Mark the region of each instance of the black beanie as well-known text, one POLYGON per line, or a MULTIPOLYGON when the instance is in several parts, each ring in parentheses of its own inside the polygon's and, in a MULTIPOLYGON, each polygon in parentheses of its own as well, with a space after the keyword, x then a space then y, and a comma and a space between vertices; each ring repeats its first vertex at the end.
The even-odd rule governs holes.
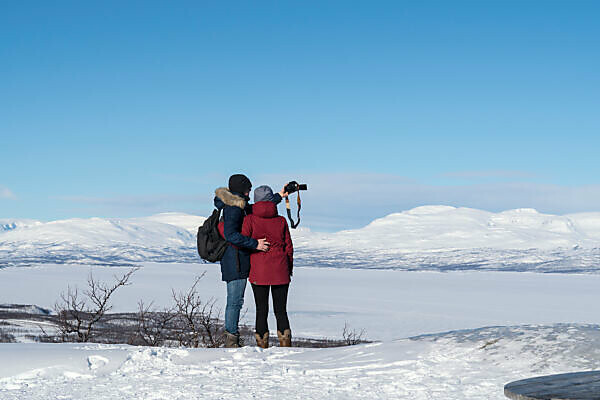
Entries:
POLYGON ((245 175, 241 174, 234 174, 229 179, 229 190, 234 193, 243 194, 250 191, 252 184, 250 180, 245 175))

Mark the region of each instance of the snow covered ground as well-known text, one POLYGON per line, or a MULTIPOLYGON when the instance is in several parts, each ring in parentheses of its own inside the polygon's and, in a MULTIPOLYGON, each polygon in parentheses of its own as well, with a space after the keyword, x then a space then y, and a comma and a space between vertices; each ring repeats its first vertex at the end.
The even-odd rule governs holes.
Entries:
POLYGON ((574 325, 498 327, 333 349, 289 349, 273 348, 262 350, 252 346, 234 350, 218 349, 188 349, 142 348, 118 345, 32 344, 0 344, 0 359, 10 361, 0 363, 0 398, 5 400, 38 399, 253 399, 428 399, 460 400, 467 399, 503 399, 503 384, 528 376, 600 368, 600 331, 598 326, 574 325))
MULTIPOLYGON (((383 340, 379 343, 333 349, 289 349, 273 348, 263 351, 252 346, 236 350, 144 348, 127 346, 21 343, 0 345, 0 399, 18 399, 240 399, 263 398, 314 399, 503 399, 502 388, 506 382, 534 375, 600 368, 600 316, 595 305, 600 302, 600 274, 548 274, 505 272, 415 272, 388 270, 357 270, 325 268, 297 268, 288 303, 293 332, 299 336, 340 337, 344 322, 357 329, 366 329, 368 338, 383 340)), ((9 267, 0 269, 0 303, 28 303, 51 308, 59 292, 69 284, 82 286, 90 270, 104 281, 127 270, 121 267, 54 265, 37 265, 32 267, 9 267)), ((215 297, 223 304, 224 288, 216 265, 145 263, 132 279, 132 284, 115 295, 115 311, 132 311, 139 298, 159 305, 168 302, 171 288, 184 289, 199 274, 207 270, 199 289, 208 297, 215 297)), ((250 289, 246 297, 249 323, 254 318, 250 289)))
MULTIPOLYGON (((531 209, 518 209, 495 213, 475 209, 444 206, 424 206, 381 218, 360 229, 328 233, 314 232, 304 227, 293 232, 297 265, 355 268, 377 268, 411 270, 494 270, 556 272, 598 272, 600 255, 600 213, 581 213, 562 216, 543 214, 531 209)), ((113 265, 144 262, 199 262, 195 247, 196 228, 204 221, 204 217, 175 213, 167 213, 143 218, 119 219, 74 219, 44 223, 30 220, 0 220, 0 266, 25 265, 40 263, 68 263, 113 265)))

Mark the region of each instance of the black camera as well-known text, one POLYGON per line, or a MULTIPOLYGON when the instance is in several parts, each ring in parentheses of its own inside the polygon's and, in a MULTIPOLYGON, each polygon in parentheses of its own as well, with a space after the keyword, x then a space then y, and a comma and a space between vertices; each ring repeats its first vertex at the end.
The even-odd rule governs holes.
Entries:
POLYGON ((285 191, 286 192, 290 194, 300 190, 307 190, 307 184, 299 184, 295 181, 291 181, 286 185, 284 189, 285 191))

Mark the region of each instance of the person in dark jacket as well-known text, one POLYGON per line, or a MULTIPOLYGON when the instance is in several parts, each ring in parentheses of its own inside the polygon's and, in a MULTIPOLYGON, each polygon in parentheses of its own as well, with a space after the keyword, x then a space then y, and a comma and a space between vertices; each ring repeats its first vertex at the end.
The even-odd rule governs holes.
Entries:
MULTIPOLYGON (((269 247, 268 241, 264 238, 255 239, 241 234, 241 230, 244 218, 252 212, 252 206, 248 204, 249 196, 252 186, 251 182, 245 175, 238 174, 230 176, 228 188, 218 188, 215 192, 214 204, 216 208, 223 211, 223 221, 219 225, 219 229, 222 235, 229 243, 220 263, 221 264, 222 280, 227 283, 227 302, 225 312, 225 347, 239 347, 239 335, 238 326, 240 312, 244 302, 244 296, 246 284, 250 269, 250 256, 249 251, 266 251, 269 247)), ((281 202, 283 191, 275 196, 274 202, 281 202)))
POLYGON ((291 347, 291 331, 287 313, 287 299, 290 280, 293 269, 293 246, 288 225, 285 218, 278 215, 275 201, 277 200, 270 187, 266 186, 259 186, 254 193, 253 213, 245 218, 242 227, 242 235, 254 238, 266 238, 270 245, 267 252, 253 252, 250 257, 251 268, 249 278, 254 294, 256 309, 255 337, 258 347, 268 348, 269 334, 267 320, 269 304, 269 292, 272 291, 273 305, 277 323, 277 331, 280 347, 291 347))

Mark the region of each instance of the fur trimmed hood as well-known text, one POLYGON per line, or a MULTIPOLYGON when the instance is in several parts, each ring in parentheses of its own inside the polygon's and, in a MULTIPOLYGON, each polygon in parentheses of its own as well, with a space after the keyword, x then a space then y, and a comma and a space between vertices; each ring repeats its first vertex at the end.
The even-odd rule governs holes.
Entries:
POLYGON ((247 203, 245 199, 238 195, 234 194, 228 189, 224 187, 222 187, 215 190, 215 194, 225 205, 237 207, 241 208, 242 210, 246 207, 247 203))

